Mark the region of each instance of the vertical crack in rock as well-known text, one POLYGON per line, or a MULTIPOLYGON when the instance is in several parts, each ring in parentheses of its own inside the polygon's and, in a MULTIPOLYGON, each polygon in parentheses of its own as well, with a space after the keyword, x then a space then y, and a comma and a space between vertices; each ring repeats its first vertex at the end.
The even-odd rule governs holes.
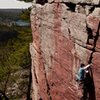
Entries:
POLYGON ((36 74, 35 66, 34 65, 34 69, 33 69, 36 82, 38 85, 38 80, 36 74))
POLYGON ((88 44, 89 44, 89 40, 92 39, 93 41, 93 36, 91 28, 88 28, 87 24, 86 26, 88 36, 87 43, 88 44))
MULTIPOLYGON (((50 100, 52 100, 52 97, 50 93, 50 88, 49 83, 47 77, 45 66, 44 62, 45 63, 44 61, 43 65, 45 73, 44 72, 45 76, 45 79, 47 87, 47 92, 49 99, 50 100)), ((41 56, 43 60, 45 60, 42 55, 41 56)), ((42 51, 41 49, 41 53, 44 53, 42 51)))
MULTIPOLYGON (((96 50, 95 49, 96 48, 96 44, 99 36, 100 21, 98 25, 98 28, 96 33, 96 36, 94 36, 94 43, 93 43, 93 49, 92 49, 92 53, 91 53, 88 63, 92 63, 93 55, 95 53, 96 50)), ((94 97, 93 97, 94 99, 93 100, 95 100, 96 99, 96 95, 95 95, 95 85, 94 84, 93 72, 92 72, 92 69, 90 68, 91 77, 93 82, 93 88, 94 88, 94 95, 93 95, 94 97)), ((90 36, 88 36, 88 39, 89 39, 90 36, 91 36, 91 33, 90 33, 90 36)), ((91 32, 91 31, 89 31, 90 29, 89 29, 88 32, 91 32)), ((92 32, 93 33, 93 32, 92 32)), ((89 41, 89 40, 88 40, 89 41)))
MULTIPOLYGON (((52 100, 52 97, 50 93, 50 88, 49 83, 47 77, 45 66, 44 64, 45 62, 43 64, 44 71, 46 72, 44 72, 45 78, 47 89, 47 94, 49 98, 49 100, 52 100)), ((44 59, 42 55, 43 51, 42 53, 42 50, 40 50, 41 52, 41 59, 45 60, 44 59)))
MULTIPOLYGON (((94 39, 93 45, 92 52, 90 55, 88 62, 89 64, 92 63, 93 55, 96 51, 96 44, 98 40, 99 35, 100 21, 99 22, 96 34, 93 38, 93 36, 92 33, 93 35, 93 31, 91 29, 87 27, 88 35, 88 37, 87 44, 89 40, 90 39, 92 38, 94 39), (89 33, 90 31, 90 35, 89 33), (92 31, 92 32, 91 33, 91 31, 92 31)), ((93 100, 91 99, 96 100, 95 87, 94 83, 93 72, 91 68, 90 69, 91 76, 92 80, 92 84, 93 84, 94 91, 93 92, 92 90, 93 94, 92 96, 94 96, 90 99, 93 100)))
MULTIPOLYGON (((96 45, 99 35, 100 22, 99 21, 98 29, 96 33, 96 36, 94 36, 94 40, 92 52, 89 59, 88 63, 91 63, 93 58, 93 55, 95 51, 96 45)), ((89 41, 89 39, 93 39, 92 30, 89 28, 88 27, 87 25, 88 37, 87 44, 89 41)))
MULTIPOLYGON (((45 76, 47 87, 47 92, 49 99, 50 100, 52 100, 52 97, 50 93, 50 87, 47 79, 46 70, 45 72, 45 76)), ((45 71, 45 66, 44 69, 45 71)))

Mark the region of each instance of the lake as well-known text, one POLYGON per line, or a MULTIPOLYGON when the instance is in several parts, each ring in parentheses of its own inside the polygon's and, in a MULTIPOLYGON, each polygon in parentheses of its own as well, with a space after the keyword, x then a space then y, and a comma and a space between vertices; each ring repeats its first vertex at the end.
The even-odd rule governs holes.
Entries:
POLYGON ((22 20, 17 20, 16 22, 15 20, 15 25, 20 26, 29 26, 31 24, 28 22, 26 22, 22 20))

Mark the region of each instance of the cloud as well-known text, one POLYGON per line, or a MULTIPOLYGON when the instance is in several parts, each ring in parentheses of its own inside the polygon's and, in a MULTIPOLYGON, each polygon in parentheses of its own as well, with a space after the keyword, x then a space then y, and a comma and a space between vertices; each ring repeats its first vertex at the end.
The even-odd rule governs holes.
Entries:
POLYGON ((31 6, 33 4, 29 3, 26 3, 22 1, 12 0, 0 0, 0 9, 7 9, 20 8, 27 8, 31 6))

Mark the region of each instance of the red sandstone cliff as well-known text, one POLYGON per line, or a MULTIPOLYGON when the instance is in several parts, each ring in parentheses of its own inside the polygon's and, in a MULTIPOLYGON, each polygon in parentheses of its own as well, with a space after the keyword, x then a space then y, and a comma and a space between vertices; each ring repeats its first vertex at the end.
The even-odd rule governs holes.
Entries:
POLYGON ((84 63, 87 64, 91 62, 93 63, 92 69, 92 73, 94 82, 94 93, 91 93, 91 97, 90 100, 95 100, 95 96, 96 96, 96 100, 100 100, 100 75, 99 77, 100 71, 100 19, 100 0, 93 0, 89 1, 85 0, 47 0, 38 0, 33 4, 33 8, 31 14, 31 23, 33 39, 33 43, 30 44, 30 49, 32 61, 32 79, 33 93, 33 97, 32 95, 33 100, 80 100, 79 91, 78 93, 77 85, 75 81, 75 76, 77 71, 80 64, 80 63, 84 63))

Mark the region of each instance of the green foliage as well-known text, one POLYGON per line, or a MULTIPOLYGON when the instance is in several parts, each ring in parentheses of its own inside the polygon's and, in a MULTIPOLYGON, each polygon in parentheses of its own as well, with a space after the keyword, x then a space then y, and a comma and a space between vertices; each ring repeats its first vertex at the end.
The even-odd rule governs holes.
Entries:
MULTIPOLYGON (((26 79, 24 79, 20 77, 19 78, 19 74, 16 75, 17 72, 20 72, 20 75, 24 70, 28 69, 27 70, 25 73, 26 76, 26 72, 30 72, 28 71, 29 67, 30 69, 31 59, 29 51, 29 44, 32 40, 32 37, 30 25, 29 27, 28 27, 9 26, 6 25, 1 22, 0 25, 0 90, 1 90, 5 93, 10 93, 10 94, 6 96, 9 96, 10 98, 10 100, 19 100, 23 94, 25 94, 26 93, 22 91, 26 91, 27 91, 28 77, 28 75, 26 79), (11 88, 13 84, 16 84, 17 82, 18 88, 21 87, 21 92, 19 96, 16 92, 16 96, 12 96, 11 90, 8 89, 11 88), (24 80, 25 81, 20 81, 20 80, 24 80)), ((16 12, 15 12, 12 17, 12 13, 7 17, 3 11, 1 15, 1 17, 5 20, 12 19, 9 21, 12 21, 21 18, 25 20, 29 21, 30 11, 30 7, 29 9, 23 10, 21 15, 19 17, 19 9, 18 12, 18 16, 14 18, 13 18, 16 12)), ((8 16, 8 13, 7 14, 8 16)))
POLYGON ((29 8, 24 10, 23 10, 21 14, 20 13, 20 17, 22 20, 26 20, 29 21, 30 19, 30 12, 31 8, 29 8))
MULTIPOLYGON (((4 91, 5 91, 5 87, 7 87, 6 84, 7 81, 9 81, 9 76, 10 78, 11 76, 11 73, 15 73, 16 71, 24 69, 30 66, 31 60, 31 58, 29 52, 29 43, 30 43, 32 39, 30 38, 32 38, 31 33, 31 28, 29 27, 13 27, 13 30, 6 26, 2 26, 2 29, 5 28, 5 30, 9 31, 8 30, 15 32, 17 32, 17 35, 13 37, 7 39, 9 40, 5 41, 5 40, 0 42, 0 89, 4 91)), ((14 79, 12 81, 11 77, 10 80, 12 82, 14 79)), ((2 33, 0 33, 0 34, 4 34, 2 33)), ((4 35, 7 36, 7 35, 8 34, 4 35)))

